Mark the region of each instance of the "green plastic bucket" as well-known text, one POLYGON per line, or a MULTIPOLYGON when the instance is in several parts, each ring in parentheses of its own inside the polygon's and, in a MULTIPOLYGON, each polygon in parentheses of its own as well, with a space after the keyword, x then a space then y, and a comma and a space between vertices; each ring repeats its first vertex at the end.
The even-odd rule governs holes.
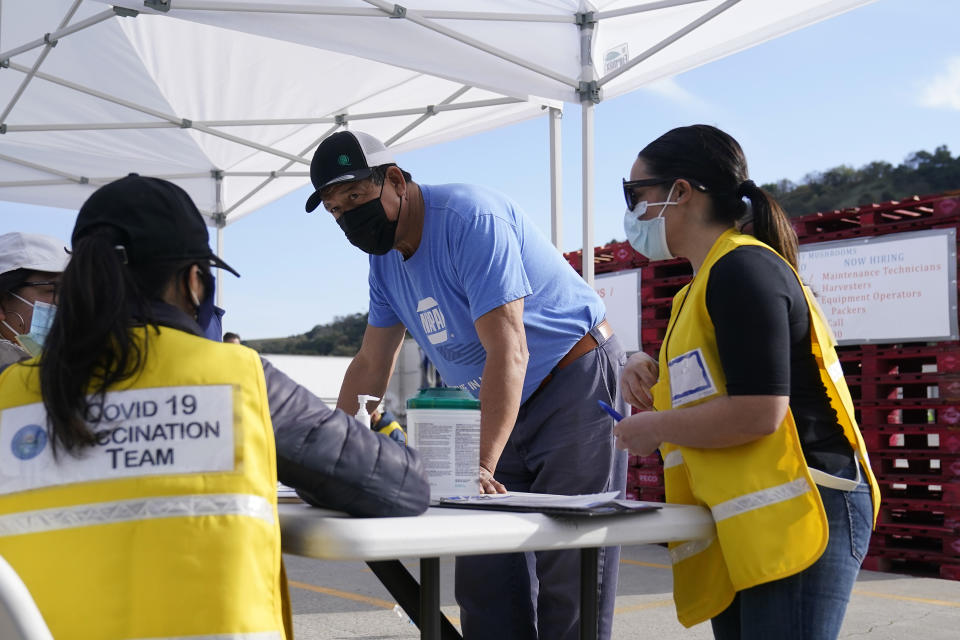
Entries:
POLYGON ((455 495, 475 494, 479 492, 477 477, 479 466, 480 420, 480 402, 466 391, 456 388, 422 388, 417 395, 407 401, 407 424, 408 444, 419 451, 428 476, 432 498, 455 495))

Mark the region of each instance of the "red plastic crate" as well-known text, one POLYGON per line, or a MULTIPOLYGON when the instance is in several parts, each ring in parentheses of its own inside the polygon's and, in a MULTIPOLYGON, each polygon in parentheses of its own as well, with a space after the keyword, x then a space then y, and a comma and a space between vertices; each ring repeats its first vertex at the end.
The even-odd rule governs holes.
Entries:
POLYGON ((636 467, 628 469, 627 474, 627 487, 647 487, 656 488, 663 490, 664 485, 663 472, 662 467, 636 467))
POLYGON ((645 456, 629 456, 632 460, 630 466, 639 467, 662 467, 662 460, 659 454, 655 453, 653 455, 645 456))
POLYGON ((960 426, 954 425, 926 424, 879 425, 861 424, 860 427, 868 452, 899 454, 908 456, 912 453, 929 453, 956 454, 960 453, 960 426))
POLYGON ((644 350, 648 350, 648 345, 653 345, 654 343, 658 346, 663 340, 666 330, 666 325, 662 326, 652 326, 643 325, 641 328, 641 343, 644 350))
POLYGON ((669 311, 672 305, 673 298, 685 283, 676 283, 668 281, 662 281, 650 283, 643 281, 641 276, 640 300, 642 305, 649 306, 664 307, 669 311))
POLYGON ((936 227, 955 223, 960 213, 956 197, 941 194, 921 197, 917 196, 906 199, 817 213, 796 218, 791 221, 801 243, 822 241, 841 238, 879 235, 913 229, 936 227))
POLYGON ((691 264, 685 258, 676 258, 670 260, 650 262, 643 267, 641 278, 642 281, 649 281, 658 279, 685 278, 688 282, 692 277, 693 273, 691 264))
POLYGON ((956 392, 952 388, 955 374, 946 374, 935 372, 926 373, 904 373, 896 375, 846 375, 846 380, 854 399, 862 403, 875 402, 936 399, 943 401, 956 400, 960 393, 960 376, 955 380, 956 392))
POLYGON ((664 502, 665 498, 664 488, 660 487, 636 487, 631 490, 636 497, 634 499, 653 502, 664 502))
POLYGON ((881 503, 878 516, 878 524, 895 526, 908 525, 927 527, 942 531, 946 534, 960 535, 960 505, 951 505, 940 502, 931 502, 920 500, 883 499, 881 503))
POLYGON ((856 416, 858 424, 867 425, 896 424, 942 424, 951 426, 960 424, 960 407, 959 403, 932 398, 925 399, 913 398, 904 398, 896 400, 886 400, 874 402, 860 401, 855 401, 856 416))
POLYGON ((954 341, 931 344, 922 344, 910 343, 902 345, 861 345, 861 375, 868 376, 900 375, 906 373, 922 373, 931 368, 940 373, 960 371, 960 343, 954 341))
POLYGON ((951 483, 937 484, 917 479, 893 479, 878 477, 877 480, 881 490, 882 500, 890 499, 899 500, 918 500, 930 502, 938 502, 948 505, 960 505, 960 483, 951 483))
MULTIPOLYGON (((647 259, 637 252, 626 242, 614 242, 604 246, 594 248, 594 272, 598 274, 627 269, 643 267, 648 263, 647 259)), ((565 253, 564 257, 568 262, 578 273, 582 273, 582 251, 578 250, 565 253)))
POLYGON ((940 554, 960 560, 960 535, 937 528, 919 525, 895 525, 879 524, 871 536, 870 545, 871 550, 880 550, 899 549, 940 554))
POLYGON ((872 549, 863 562, 863 569, 874 571, 893 572, 926 577, 936 577, 955 580, 960 579, 960 563, 956 557, 940 554, 902 549, 872 549))
POLYGON ((642 342, 641 349, 656 360, 658 357, 659 351, 662 344, 662 339, 656 339, 642 342))
POLYGON ((960 454, 944 454, 940 452, 918 451, 912 450, 908 452, 876 452, 870 454, 871 466, 878 479, 889 482, 925 482, 931 484, 960 483, 960 454))
POLYGON ((955 580, 960 580, 960 564, 942 564, 939 569, 939 574, 942 579, 955 580))

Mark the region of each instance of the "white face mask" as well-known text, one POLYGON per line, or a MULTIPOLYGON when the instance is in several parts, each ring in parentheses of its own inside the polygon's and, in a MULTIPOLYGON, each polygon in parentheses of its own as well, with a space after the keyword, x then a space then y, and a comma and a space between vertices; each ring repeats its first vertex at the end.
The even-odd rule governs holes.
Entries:
POLYGON ((32 303, 11 291, 10 294, 26 304, 30 305, 33 309, 30 326, 25 334, 21 334, 15 330, 4 320, 3 324, 16 336, 16 340, 32 357, 40 354, 46 337, 50 331, 56 312, 56 305, 38 301, 32 303))
POLYGON ((675 257, 670 251, 666 239, 664 213, 667 207, 678 203, 670 200, 675 185, 672 185, 665 201, 652 203, 644 200, 637 203, 633 210, 627 209, 624 218, 624 228, 629 242, 634 249, 652 261, 665 260, 675 257), (656 218, 648 220, 639 220, 651 206, 663 206, 656 218))

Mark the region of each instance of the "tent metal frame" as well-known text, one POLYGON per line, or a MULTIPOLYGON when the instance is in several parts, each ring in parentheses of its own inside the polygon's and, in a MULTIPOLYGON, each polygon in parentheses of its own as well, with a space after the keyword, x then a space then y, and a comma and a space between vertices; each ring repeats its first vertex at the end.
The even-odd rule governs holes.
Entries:
MULTIPOLYGON (((267 172, 229 172, 213 167, 209 174, 186 174, 159 176, 167 178, 212 177, 216 196, 215 210, 204 212, 217 229, 217 250, 223 252, 223 228, 245 214, 229 215, 276 178, 307 176, 307 171, 289 171, 294 164, 309 165, 308 156, 325 137, 355 121, 373 118, 419 116, 384 142, 389 146, 433 116, 449 111, 534 101, 508 96, 497 99, 455 102, 473 87, 465 84, 439 104, 410 109, 362 114, 339 113, 320 118, 214 121, 193 121, 128 101, 39 71, 47 55, 59 40, 113 17, 136 17, 141 12, 116 6, 74 24, 68 24, 83 0, 76 0, 56 30, 10 51, 0 52, 0 69, 16 70, 25 76, 17 92, 0 114, 0 135, 22 132, 165 128, 187 128, 276 156, 286 162, 278 170, 267 172), (44 125, 8 125, 4 123, 29 83, 38 78, 156 118, 154 122, 44 125), (236 126, 267 125, 306 125, 332 124, 324 134, 297 155, 220 130, 236 126), (222 200, 222 178, 243 175, 265 179, 228 207, 222 200), (11 61, 12 57, 43 46, 44 50, 30 68, 11 61)), ((601 22, 632 14, 701 3, 708 0, 658 0, 616 10, 546 16, 534 14, 445 10, 416 11, 384 0, 363 0, 370 8, 327 8, 304 4, 266 4, 254 2, 218 2, 214 0, 144 0, 144 10, 160 16, 170 11, 236 12, 375 17, 406 21, 574 89, 581 107, 581 157, 583 279, 592 284, 594 277, 593 247, 594 207, 594 108, 603 98, 602 87, 742 1, 727 0, 673 33, 617 69, 598 78, 591 60, 595 31, 601 22), (575 24, 580 31, 580 77, 569 77, 516 56, 437 22, 437 20, 505 20, 575 24)), ((543 103, 549 119, 551 219, 551 241, 562 251, 561 142, 561 108, 543 103)), ((72 183, 100 185, 119 176, 90 178, 2 155, 0 159, 50 174, 58 179, 0 182, 0 186, 36 186, 72 183)))

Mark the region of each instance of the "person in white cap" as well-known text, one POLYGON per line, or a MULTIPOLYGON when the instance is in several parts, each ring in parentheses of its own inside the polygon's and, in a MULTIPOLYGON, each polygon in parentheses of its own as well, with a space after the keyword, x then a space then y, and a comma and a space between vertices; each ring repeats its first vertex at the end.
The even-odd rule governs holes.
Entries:
POLYGON ((0 368, 37 354, 54 315, 57 289, 60 277, 69 259, 63 242, 53 237, 38 234, 14 232, 0 235, 0 368))

